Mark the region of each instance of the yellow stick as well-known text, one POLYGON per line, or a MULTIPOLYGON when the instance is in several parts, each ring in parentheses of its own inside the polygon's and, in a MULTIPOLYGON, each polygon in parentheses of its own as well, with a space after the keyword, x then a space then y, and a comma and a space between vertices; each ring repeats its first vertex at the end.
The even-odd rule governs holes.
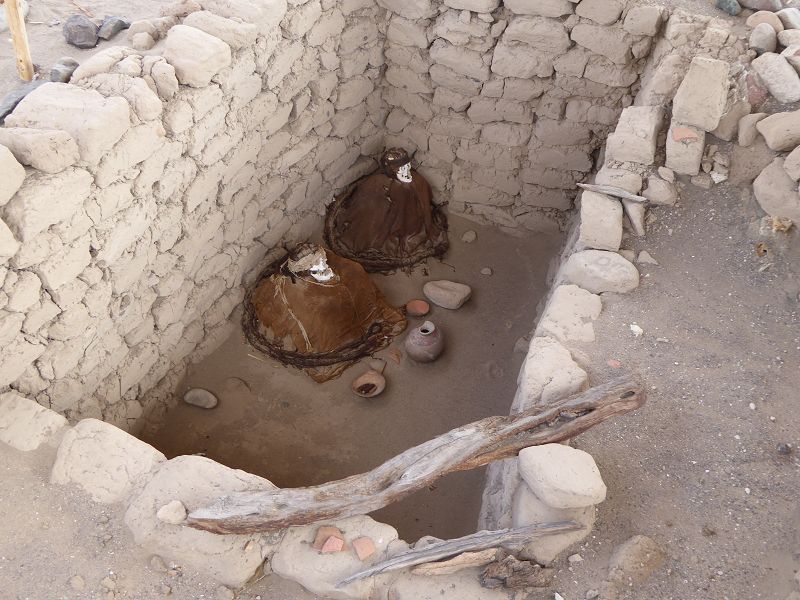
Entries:
POLYGON ((21 12, 19 4, 19 0, 4 0, 3 3, 5 7, 6 17, 9 29, 12 35, 12 40, 15 52, 18 72, 21 78, 25 81, 31 81, 34 75, 34 71, 25 26, 24 18, 21 12))

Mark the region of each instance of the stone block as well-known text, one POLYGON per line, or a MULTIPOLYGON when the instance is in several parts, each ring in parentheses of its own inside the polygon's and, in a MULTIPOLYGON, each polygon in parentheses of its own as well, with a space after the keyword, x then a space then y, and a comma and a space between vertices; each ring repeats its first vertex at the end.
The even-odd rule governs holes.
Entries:
POLYGON ((591 293, 575 285, 559 285, 553 292, 535 332, 536 337, 551 337, 565 344, 572 341, 579 342, 594 342, 595 336, 592 321, 598 318, 602 310, 602 302, 599 296, 591 293))
POLYGON ((782 112, 770 115, 758 121, 755 127, 759 133, 761 133, 770 149, 777 151, 787 151, 792 150, 800 144, 800 110, 796 111, 782 112))
POLYGON ((391 19, 386 35, 387 40, 394 44, 419 48, 428 48, 428 43, 427 34, 424 26, 416 21, 403 18, 399 16, 395 16, 391 19))
POLYGON ((600 250, 583 250, 572 254, 563 266, 560 273, 565 282, 575 284, 588 291, 597 294, 608 292, 619 293, 627 293, 637 288, 639 284, 639 273, 634 265, 616 252, 612 252, 600 250))
MULTIPOLYGON (((48 173, 57 173, 76 163, 80 156, 77 144, 70 134, 61 130, 50 130, 8 127, 0 129, 0 144, 6 146, 20 163, 48 173)), ((11 183, 18 178, 18 172, 10 167, 11 183)))
POLYGON ((346 23, 341 11, 337 10, 333 10, 323 15, 320 19, 308 33, 305 39, 309 45, 315 47, 323 45, 329 39, 338 37, 344 29, 346 23))
POLYGON ((193 529, 180 524, 171 524, 158 518, 159 509, 171 502, 178 501, 190 512, 207 506, 223 495, 246 490, 270 491, 277 488, 267 480, 240 470, 232 469, 201 456, 179 456, 157 466, 150 480, 132 498, 125 515, 125 522, 138 545, 166 559, 207 574, 222 584, 234 587, 242 586, 259 568, 271 549, 266 537, 259 534, 243 535, 221 535, 193 529))
POLYGON ((0 173, 4 174, 0 180, 0 207, 4 206, 15 194, 22 184, 25 178, 25 172, 24 168, 18 161, 11 150, 0 142, 0 173))
POLYGON ((18 334, 12 341, 4 344, 2 353, 0 353, 0 387, 5 387, 12 383, 25 372, 25 371, 45 350, 45 346, 41 344, 29 342, 22 334, 18 334))
POLYGON ((586 126, 568 121, 562 121, 546 118, 539 118, 533 128, 533 134, 535 138, 545 146, 574 146, 586 144, 591 140, 591 130, 586 126))
POLYGON ((164 455, 148 444, 107 423, 93 419, 84 419, 63 436, 51 474, 51 482, 57 484, 74 483, 88 493, 96 502, 113 503, 124 500, 137 484, 141 484, 158 464, 165 460, 164 455))
POLYGON ((384 75, 386 81, 393 86, 406 90, 412 93, 432 93, 433 89, 431 85, 428 75, 420 75, 405 67, 389 66, 384 75))
POLYGON ((430 49, 430 55, 434 62, 447 67, 457 73, 479 81, 487 81, 490 75, 490 71, 488 65, 484 64, 482 56, 477 52, 455 46, 441 39, 437 39, 432 45, 430 49))
POLYGON ((444 5, 457 10, 464 10, 486 14, 493 12, 500 4, 500 0, 444 0, 444 5))
POLYGON ((163 56, 174 68, 177 79, 182 84, 198 88, 207 86, 211 81, 212 77, 231 64, 231 49, 224 41, 199 29, 185 25, 177 25, 169 30, 164 47, 163 56))
POLYGON ((518 390, 511 409, 512 414, 528 410, 536 406, 544 406, 567 397, 584 389, 588 380, 587 373, 578 366, 567 349, 556 340, 548 337, 535 337, 531 342, 517 380, 518 390))
POLYGON ((575 12, 580 17, 591 20, 600 25, 610 25, 616 22, 622 13, 623 5, 619 0, 583 0, 578 4, 575 12))
POLYGON ((192 12, 184 19, 183 24, 200 30, 223 41, 233 50, 251 46, 255 43, 258 32, 256 25, 249 23, 235 21, 218 15, 206 10, 192 12))
POLYGON ((552 54, 560 54, 569 49, 572 43, 566 30, 560 21, 536 16, 521 16, 511 20, 503 35, 503 40, 509 42, 521 42, 541 52, 552 54))
POLYGON ((524 125, 517 125, 501 122, 503 123, 491 123, 484 126, 481 132, 481 141, 486 143, 495 144, 503 146, 515 147, 524 146, 530 138, 531 132, 531 127, 524 125))
POLYGON ((583 76, 590 81, 613 87, 626 88, 638 81, 639 75, 635 67, 631 65, 618 65, 601 56, 591 56, 586 65, 584 71, 583 76))
POLYGON ((678 121, 710 132, 716 129, 725 110, 729 85, 728 75, 729 67, 727 62, 704 57, 695 57, 692 61, 688 71, 677 91, 673 101, 673 118, 678 121))
POLYGON ((340 85, 338 92, 338 97, 335 105, 337 110, 351 108, 358 105, 364 101, 374 89, 374 85, 372 81, 365 77, 357 77, 340 85))
POLYGON ((579 249, 594 249, 616 251, 620 248, 622 234, 622 206, 618 200, 595 192, 583 191, 581 195, 579 236, 575 246, 579 249))
MULTIPOLYGON (((41 286, 41 282, 37 275, 29 271, 19 271, 17 279, 11 288, 5 290, 8 295, 8 303, 5 309, 15 312, 25 312, 39 301, 41 286)), ((8 281, 5 285, 8 286, 8 281)))
POLYGON ((435 64, 430 67, 430 74, 431 78, 434 83, 451 91, 470 97, 478 95, 482 87, 482 82, 476 79, 462 75, 443 65, 435 64))
POLYGON ((378 5, 392 12, 408 19, 422 19, 429 18, 437 13, 432 4, 431 0, 378 0, 378 5))
POLYGON ((340 55, 344 55, 349 54, 366 47, 370 45, 378 39, 378 30, 376 24, 369 20, 365 20, 357 23, 346 28, 340 37, 339 50, 340 55))
POLYGON ((673 120, 666 139, 666 166, 678 173, 696 176, 699 172, 705 146, 705 133, 702 129, 679 123, 673 120))
POLYGON ((508 41, 504 37, 495 47, 491 65, 491 72, 504 77, 512 77, 522 79, 530 79, 534 77, 546 78, 552 76, 554 56, 548 53, 534 50, 526 44, 508 41))
POLYGON ((616 128, 613 134, 609 135, 606 146, 606 161, 633 162, 646 165, 654 164, 658 134, 663 124, 664 110, 660 107, 631 106, 623 110, 616 128))
POLYGON ((375 540, 376 552, 362 563, 353 552, 342 552, 331 554, 321 554, 312 546, 319 524, 288 528, 271 561, 272 570, 280 576, 298 583, 312 593, 327 598, 336 599, 369 598, 375 586, 374 578, 363 579, 342 588, 335 586, 341 579, 357 571, 367 568, 371 565, 386 559, 388 547, 398 536, 396 530, 390 526, 377 522, 365 515, 338 520, 331 524, 339 528, 344 536, 346 544, 350 545, 354 539, 366 536, 375 540))
POLYGON ((81 208, 84 202, 89 196, 92 176, 83 169, 69 168, 60 173, 54 174, 34 174, 27 178, 12 200, 5 206, 3 216, 5 221, 20 241, 25 242, 29 241, 38 234, 54 224, 70 220, 81 208), (57 196, 53 195, 53 190, 59 190, 57 196))
POLYGON ((568 548, 584 539, 590 534, 596 518, 596 510, 594 506, 572 509, 561 509, 550 506, 538 498, 523 481, 517 488, 512 499, 512 526, 519 527, 536 523, 555 522, 566 520, 573 520, 584 526, 583 530, 549 536, 543 536, 527 544, 522 551, 522 556, 544 565, 549 565, 562 553, 568 548))
POLYGON ((0 394, 0 441, 18 450, 25 451, 35 450, 43 444, 53 441, 68 425, 67 419, 51 410, 12 391, 0 394))
POLYGON ((595 183, 599 185, 608 185, 621 188, 634 194, 638 194, 642 190, 643 181, 642 177, 637 173, 624 169, 615 169, 604 167, 595 175, 595 183))
POLYGON ((0 266, 10 258, 16 255, 20 247, 19 243, 11 230, 1 218, 0 221, 0 266))
POLYGON ((654 36, 658 34, 660 28, 664 18, 664 9, 660 6, 634 6, 628 12, 624 21, 623 27, 629 34, 636 35, 654 36))
POLYGON ((784 167, 784 158, 776 157, 756 178, 753 183, 753 192, 758 203, 768 215, 778 218, 789 218, 795 223, 800 223, 800 196, 797 183, 790 176, 784 167))
POLYGON ((589 172, 592 167, 592 160, 588 149, 584 146, 562 147, 548 147, 544 148, 532 145, 529 149, 529 157, 531 163, 540 167, 574 171, 589 172))
POLYGON ((203 0, 202 5, 203 9, 230 19, 236 19, 248 23, 252 23, 258 26, 260 33, 271 33, 282 20, 287 10, 287 0, 266 0, 256 3, 249 0, 203 0))
POLYGON ((720 140, 731 141, 736 137, 740 120, 745 116, 750 115, 751 106, 745 99, 740 99, 729 103, 721 119, 717 128, 711 133, 720 140))
POLYGON ((575 3, 569 0, 505 0, 503 5, 515 14, 536 15, 555 18, 572 14, 574 9, 575 3))
POLYGON ((580 23, 573 28, 570 36, 572 41, 596 54, 604 56, 616 64, 627 64, 632 58, 631 51, 632 41, 629 35, 621 28, 606 27, 584 23, 580 23))
POLYGON ((800 77, 795 69, 787 60, 785 56, 769 52, 765 52, 751 63, 752 68, 775 99, 782 103, 792 103, 800 100, 800 77))
POLYGON ((598 504, 605 500, 607 490, 599 470, 592 456, 587 452, 562 444, 551 443, 525 448, 519 452, 518 468, 522 478, 537 498, 551 507, 564 509, 581 508, 598 504))
POLYGON ((96 91, 82 89, 70 84, 48 82, 42 85, 25 97, 5 121, 6 127, 25 127, 37 129, 59 129, 68 132, 78 145, 82 160, 95 165, 124 134, 131 126, 130 107, 127 101, 119 96, 106 98, 96 91))
POLYGON ((298 39, 304 36, 316 23, 320 18, 322 14, 322 6, 319 0, 313 0, 294 8, 285 19, 282 24, 283 30, 288 37, 292 39, 298 39))
POLYGON ((94 76, 82 82, 82 86, 99 92, 106 97, 120 96, 126 99, 139 119, 145 121, 159 119, 162 113, 162 103, 157 93, 150 88, 144 79, 116 73, 102 73, 94 76))

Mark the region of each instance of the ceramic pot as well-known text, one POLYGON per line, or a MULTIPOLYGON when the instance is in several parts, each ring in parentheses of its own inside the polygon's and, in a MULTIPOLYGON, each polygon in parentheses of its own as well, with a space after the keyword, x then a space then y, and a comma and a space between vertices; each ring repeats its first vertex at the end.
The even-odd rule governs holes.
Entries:
POLYGON ((409 357, 418 362, 431 362, 437 359, 441 354, 444 348, 444 336, 441 330, 434 325, 431 321, 425 321, 422 325, 411 330, 405 340, 405 349, 409 357))
POLYGON ((371 398, 376 396, 383 392, 386 386, 386 380, 382 374, 375 370, 369 370, 354 380, 351 385, 351 388, 356 395, 366 398, 371 398))

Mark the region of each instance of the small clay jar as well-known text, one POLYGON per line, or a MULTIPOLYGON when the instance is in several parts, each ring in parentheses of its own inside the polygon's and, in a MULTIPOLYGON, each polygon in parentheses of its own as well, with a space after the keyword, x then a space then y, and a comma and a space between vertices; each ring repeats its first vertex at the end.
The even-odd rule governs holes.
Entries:
POLYGON ((425 321, 422 325, 411 330, 405 340, 404 346, 409 357, 418 362, 431 362, 436 360, 441 354, 444 348, 444 336, 441 330, 434 325, 431 321, 425 321))

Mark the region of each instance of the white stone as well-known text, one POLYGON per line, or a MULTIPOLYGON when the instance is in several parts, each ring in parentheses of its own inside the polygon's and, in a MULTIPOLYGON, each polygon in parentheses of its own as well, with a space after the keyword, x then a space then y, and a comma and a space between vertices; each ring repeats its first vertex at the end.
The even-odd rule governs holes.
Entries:
POLYGON ((8 127, 0 129, 0 144, 5 145, 20 163, 31 166, 39 170, 49 173, 57 173, 76 163, 79 158, 79 152, 77 144, 70 134, 65 131, 57 130, 46 130, 8 127))
POLYGON ((85 90, 70 84, 49 82, 42 85, 26 96, 4 122, 6 127, 28 127, 38 129, 59 129, 68 132, 78 145, 82 160, 95 165, 126 132, 131 125, 129 104, 124 98, 118 97, 105 98, 95 90, 85 90))
POLYGON ((447 67, 457 73, 480 81, 485 81, 489 79, 490 73, 490 69, 483 61, 480 53, 450 44, 442 39, 438 39, 432 45, 429 52, 432 59, 437 63, 447 67))
POLYGON ((526 44, 508 41, 503 38, 496 46, 492 57, 491 72, 504 77, 510 77, 524 79, 529 79, 535 77, 550 77, 553 72, 553 66, 554 56, 548 53, 534 50, 526 44))
POLYGON ((565 264, 561 272, 566 282, 575 284, 586 290, 597 294, 606 292, 627 293, 639 286, 639 273, 635 266, 616 252, 597 250, 584 250, 571 255, 565 264))
POLYGON ((340 589, 336 585, 345 577, 387 558, 387 549, 390 543, 398 539, 397 531, 391 526, 377 522, 366 516, 357 516, 330 522, 321 522, 310 525, 289 528, 275 552, 270 562, 273 571, 280 576, 298 583, 312 593, 325 598, 338 599, 346 599, 357 598, 365 600, 370 597, 375 585, 375 578, 362 579, 340 589), (344 535, 344 541, 349 546, 355 538, 366 536, 372 538, 377 551, 364 561, 359 561, 354 552, 341 552, 329 554, 322 554, 311 547, 317 530, 321 525, 332 525, 338 527, 344 535))
POLYGON ((589 19, 601 25, 610 25, 616 22, 619 18, 622 12, 623 6, 619 0, 583 0, 577 5, 576 14, 581 17, 589 19))
POLYGON ((694 126, 709 132, 717 128, 726 106, 729 83, 728 78, 729 64, 723 61, 704 57, 695 57, 692 61, 688 71, 677 91, 673 103, 673 118, 679 122, 694 126))
POLYGON ((628 12, 624 21, 623 28, 629 33, 633 35, 642 35, 653 36, 657 35, 664 17, 664 9, 660 6, 633 6, 628 12))
POLYGON ((767 117, 768 113, 753 113, 742 117, 739 122, 738 129, 738 144, 743 147, 747 147, 753 144, 759 134, 757 127, 757 123, 767 117))
POLYGON ((488 14, 494 11, 500 4, 500 0, 444 0, 444 4, 449 7, 458 10, 466 10, 478 13, 488 14))
POLYGON ((580 23, 571 30, 571 40, 594 53, 604 56, 616 64, 627 64, 631 59, 631 39, 623 29, 602 26, 585 23, 580 23))
POLYGON ((512 406, 512 414, 538 406, 545 406, 569 396, 584 389, 588 379, 586 372, 578 366, 567 349, 556 340, 548 337, 535 337, 530 343, 525 360, 518 376, 518 390, 512 406))
POLYGON ((56 289, 67 283, 76 277, 90 264, 91 258, 89 241, 88 237, 84 237, 69 245, 60 246, 58 253, 48 258, 34 267, 34 271, 40 278, 45 287, 52 290, 56 289))
POLYGON ((522 42, 537 50, 553 54, 559 54, 565 52, 572 45, 567 32, 559 22, 554 20, 536 16, 521 16, 512 20, 503 34, 503 40, 510 42, 522 42))
POLYGON ((778 151, 789 151, 800 145, 800 110, 795 111, 783 112, 770 115, 758 121, 755 126, 758 132, 761 133, 770 149, 778 151))
POLYGON ((214 408, 218 403, 218 399, 213 393, 201 388, 192 388, 184 394, 183 398, 186 403, 203 408, 208 409, 214 408))
POLYGON ((800 196, 797 183, 789 176, 784 168, 784 158, 776 157, 759 175, 753 183, 753 191, 757 201, 763 210, 772 217, 789 218, 795 223, 800 223, 800 196))
MULTIPOLYGON (((6 386, 12 383, 25 372, 26 369, 40 356, 44 353, 46 346, 42 344, 29 342, 22 334, 18 334, 11 342, 3 344, 3 350, 0 354, 0 387, 6 386)), ((3 326, 0 323, 0 332, 3 326)), ((19 317, 15 313, 14 317, 19 317)))
POLYGON ((758 54, 769 52, 775 52, 778 44, 777 33, 772 25, 766 22, 762 22, 755 26, 751 31, 748 42, 749 47, 758 54))
POLYGON ((460 308, 470 297, 472 290, 468 285, 446 280, 438 280, 425 283, 423 287, 423 294, 433 303, 443 308, 454 310, 460 308))
POLYGON ((599 185, 608 185, 620 188, 634 194, 638 194, 642 188, 643 183, 641 175, 632 171, 625 169, 615 169, 604 166, 595 176, 595 183, 599 185))
POLYGON ((69 425, 67 420, 62 416, 12 391, 0 394, 0 442, 5 443, 18 450, 25 451, 35 450, 43 444, 55 439, 60 432, 69 425))
POLYGON ((563 343, 567 344, 571 341, 582 342, 594 342, 595 336, 592 321, 598 318, 602 310, 602 301, 599 296, 582 289, 575 285, 559 285, 553 292, 542 317, 536 329, 535 336, 540 337, 552 337, 563 343))
POLYGON ((674 205, 678 198, 678 193, 675 185, 656 176, 652 175, 648 179, 648 184, 647 189, 643 191, 643 196, 649 199, 651 204, 662 205, 674 205))
POLYGON ((7 309, 14 312, 24 312, 38 302, 41 288, 41 282, 39 278, 35 273, 28 271, 19 271, 17 280, 10 290, 7 290, 8 296, 8 300, 7 309))
POLYGON ((4 209, 4 219, 20 241, 24 242, 29 241, 36 235, 54 224, 71 219, 89 196, 92 177, 86 170, 69 168, 57 174, 35 174, 27 178, 17 193, 4 209), (54 194, 55 189, 58 193, 54 194))
POLYGON ((235 19, 247 23, 254 23, 262 33, 271 33, 284 17, 287 11, 287 0, 263 0, 256 3, 249 0, 203 0, 202 5, 203 9, 230 19, 235 19))
POLYGON ((51 482, 58 484, 75 483, 98 502, 111 503, 122 501, 139 484, 143 482, 148 475, 165 457, 161 452, 114 426, 95 419, 84 419, 65 434, 58 451, 51 475, 51 482))
POLYGON ((125 514, 125 523, 133 533, 136 543, 153 553, 207 574, 223 584, 236 587, 243 585, 263 562, 269 548, 262 535, 220 535, 162 521, 158 516, 160 509, 170 502, 178 501, 190 512, 207 506, 226 494, 247 490, 267 491, 276 489, 268 480, 239 470, 235 470, 200 456, 180 456, 159 465, 152 477, 133 497, 125 514))
POLYGON ((582 525, 584 529, 578 531, 540 537, 533 540, 523 548, 521 556, 544 565, 549 565, 565 550, 584 539, 590 534, 596 518, 596 510, 594 506, 569 509, 561 509, 550 506, 538 498, 523 481, 515 490, 512 502, 512 526, 517 527, 540 523, 555 522, 567 520, 574 521, 582 525))
POLYGON ((599 470, 592 456, 586 452, 563 444, 546 444, 522 449, 519 454, 518 466, 521 477, 532 491, 541 501, 554 508, 582 508, 604 502, 607 491, 599 470))
POLYGON ((210 82, 212 77, 231 64, 231 49, 225 42, 198 29, 184 25, 177 25, 169 30, 165 44, 163 55, 174 68, 179 83, 193 87, 206 87, 210 82))
POLYGON ((791 103, 800 100, 800 76, 783 55, 766 52, 751 62, 752 68, 761 78, 764 84, 775 99, 782 103, 791 103))
POLYGON ((623 110, 614 133, 608 137, 606 147, 606 161, 633 162, 646 165, 653 165, 658 135, 663 123, 664 110, 660 107, 631 106, 623 110))
POLYGON ((285 33, 290 39, 298 39, 305 35, 316 23, 322 15, 322 7, 319 0, 312 0, 292 10, 283 22, 282 26, 285 33))
POLYGON ((581 195, 579 235, 576 246, 579 250, 589 248, 614 251, 619 249, 622 237, 622 207, 619 201, 605 195, 587 191, 583 191, 581 195))
POLYGON ((421 19, 428 18, 434 15, 435 11, 430 0, 378 0, 378 5, 394 13, 409 19, 421 19))
POLYGON ((185 521, 187 514, 186 508, 180 500, 173 500, 159 508, 156 515, 159 521, 169 524, 177 525, 185 521))

